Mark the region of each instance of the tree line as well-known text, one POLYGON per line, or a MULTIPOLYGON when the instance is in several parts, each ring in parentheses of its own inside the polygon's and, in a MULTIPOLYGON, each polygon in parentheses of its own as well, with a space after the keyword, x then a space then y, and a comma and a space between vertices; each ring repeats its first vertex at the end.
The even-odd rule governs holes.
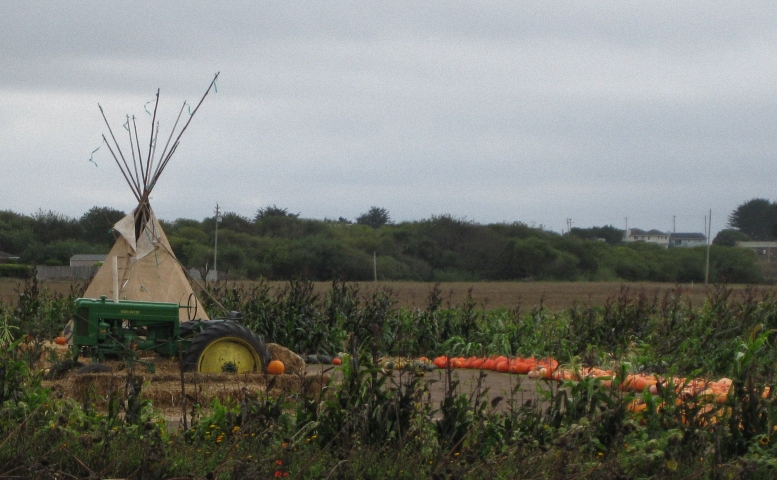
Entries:
POLYGON ((754 198, 738 206, 729 216, 728 228, 720 232, 716 237, 714 243, 719 245, 732 246, 738 241, 772 241, 777 240, 777 203, 761 198, 754 198))
MULTIPOLYGON (((610 226, 573 229, 565 235, 531 227, 519 222, 487 224, 441 215, 422 220, 392 223, 387 209, 373 207, 355 220, 308 219, 275 205, 259 209, 252 219, 232 212, 222 215, 218 230, 218 270, 232 278, 285 280, 300 278, 315 280, 338 278, 349 281, 372 280, 376 270, 380 280, 464 281, 553 280, 695 282, 705 281, 705 248, 685 248, 667 249, 646 243, 623 242, 623 230, 610 226)), ((71 256, 77 253, 107 253, 116 238, 111 226, 126 214, 108 207, 94 207, 77 219, 45 210, 30 216, 0 210, 0 250, 19 255, 22 263, 40 265, 67 265, 71 256)), ((202 220, 184 219, 160 221, 173 249, 182 264, 204 271, 212 266, 216 218, 208 217, 202 220)), ((729 248, 724 244, 712 246, 710 257, 710 280, 714 282, 760 283, 763 279, 754 254, 748 250, 729 248)))

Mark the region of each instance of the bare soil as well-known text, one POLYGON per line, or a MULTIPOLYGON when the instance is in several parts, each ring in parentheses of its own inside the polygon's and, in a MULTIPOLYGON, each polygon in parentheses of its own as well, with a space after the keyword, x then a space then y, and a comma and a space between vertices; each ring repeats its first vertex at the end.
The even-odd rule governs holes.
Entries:
MULTIPOLYGON (((44 385, 63 397, 90 404, 99 410, 105 410, 112 395, 123 403, 129 397, 133 377, 141 388, 142 398, 150 400, 154 408, 165 417, 169 428, 176 429, 182 424, 185 397, 186 417, 191 421, 192 404, 198 404, 206 410, 216 397, 223 403, 264 395, 277 395, 283 393, 304 392, 315 396, 331 380, 337 383, 341 378, 339 367, 328 365, 307 365, 305 375, 221 374, 208 374, 188 373, 181 375, 178 361, 173 359, 151 359, 155 366, 155 373, 149 373, 145 366, 138 364, 131 368, 119 361, 105 362, 114 370, 110 373, 77 374, 71 371, 58 381, 44 381, 44 385)), ((554 388, 549 384, 529 379, 524 376, 473 370, 437 370, 425 373, 426 399, 436 410, 452 385, 454 394, 464 394, 475 400, 479 394, 492 403, 490 407, 502 411, 513 405, 517 407, 524 404, 541 405, 543 396, 540 389, 554 388)), ((396 383, 409 380, 409 372, 394 371, 393 378, 396 383)))

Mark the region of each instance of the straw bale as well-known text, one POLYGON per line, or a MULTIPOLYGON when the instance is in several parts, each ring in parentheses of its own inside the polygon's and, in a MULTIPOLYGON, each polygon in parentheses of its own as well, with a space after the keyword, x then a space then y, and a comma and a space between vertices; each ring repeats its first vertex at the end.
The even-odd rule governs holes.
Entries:
POLYGON ((305 361, 298 355, 287 348, 274 343, 268 343, 266 346, 270 352, 273 360, 280 360, 284 365, 286 374, 305 375, 305 361))
POLYGON ((298 375, 282 374, 280 375, 271 375, 267 381, 267 385, 266 387, 269 394, 275 396, 284 393, 298 392, 301 385, 301 376, 298 375))
MULTIPOLYGON (((106 406, 112 392, 116 392, 122 399, 124 395, 124 388, 126 384, 126 376, 113 373, 95 373, 93 374, 73 375, 69 377, 69 381, 64 384, 64 395, 73 398, 80 402, 92 402, 100 406, 106 406)), ((141 377, 139 379, 142 383, 145 378, 141 377)))
MULTIPOLYGON (((265 394, 273 396, 299 392, 309 395, 318 395, 331 379, 330 375, 318 372, 313 374, 295 374, 269 375, 258 373, 237 374, 231 373, 206 374, 195 372, 186 372, 183 377, 187 408, 194 402, 206 408, 217 398, 222 402, 226 402, 228 398, 234 401, 241 401, 247 397, 254 398, 258 395, 265 394)), ((119 361, 110 361, 105 363, 113 369, 113 373, 96 373, 77 375, 72 371, 60 381, 45 381, 44 385, 59 391, 60 395, 84 403, 88 402, 97 408, 106 408, 112 394, 122 403, 126 401, 126 388, 129 364, 119 361)), ((178 360, 157 358, 154 364, 156 373, 151 375, 142 364, 136 363, 132 368, 134 376, 142 385, 141 398, 150 400, 153 406, 163 410, 174 411, 181 408, 182 401, 181 375, 178 360)))
POLYGON ((327 374, 320 374, 308 375, 304 377, 304 381, 302 383, 302 392, 307 395, 311 396, 315 396, 319 395, 325 386, 328 385, 331 380, 331 376, 327 374))

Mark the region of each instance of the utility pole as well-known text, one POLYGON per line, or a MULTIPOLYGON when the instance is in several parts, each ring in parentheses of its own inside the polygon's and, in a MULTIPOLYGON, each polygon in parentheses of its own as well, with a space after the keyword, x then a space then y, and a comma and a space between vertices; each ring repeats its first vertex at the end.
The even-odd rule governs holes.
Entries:
POLYGON ((214 266, 213 270, 216 281, 218 281, 217 260, 218 235, 218 225, 221 220, 219 206, 217 202, 215 213, 215 231, 214 254, 214 266))
POLYGON ((624 239, 622 240, 627 241, 628 241, 629 230, 628 227, 628 217, 624 217, 625 224, 624 239))
POLYGON ((673 233, 676 233, 676 217, 677 216, 673 215, 673 233))
POLYGON ((705 227, 707 238, 706 266, 705 273, 705 286, 708 286, 709 276, 710 249, 711 221, 711 208, 709 211, 709 222, 707 222, 707 218, 705 215, 705 227))

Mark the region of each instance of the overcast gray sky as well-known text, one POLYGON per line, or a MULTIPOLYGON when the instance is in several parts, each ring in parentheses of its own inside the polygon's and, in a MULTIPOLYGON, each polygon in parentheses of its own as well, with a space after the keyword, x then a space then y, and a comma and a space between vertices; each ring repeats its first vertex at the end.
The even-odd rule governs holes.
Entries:
POLYGON ((774 200, 777 146, 777 2, 608 2, 478 2, 184 2, 2 2, 0 14, 0 209, 31 214, 42 208, 77 217, 95 205, 130 211, 136 202, 104 145, 89 161, 106 130, 97 105, 101 104, 114 128, 120 128, 126 114, 136 115, 145 138, 151 122, 143 107, 161 88, 160 115, 162 134, 168 133, 183 99, 196 102, 219 70, 218 91, 207 98, 152 195, 156 215, 167 220, 210 217, 217 201, 224 210, 252 217, 257 209, 275 204, 307 218, 354 218, 374 205, 388 209, 394 221, 417 220, 443 214, 483 223, 519 221, 561 232, 570 217, 575 227, 613 225, 672 231, 674 217, 677 231, 702 231, 707 210, 712 209, 713 233, 722 228, 732 209, 755 196, 774 200))

